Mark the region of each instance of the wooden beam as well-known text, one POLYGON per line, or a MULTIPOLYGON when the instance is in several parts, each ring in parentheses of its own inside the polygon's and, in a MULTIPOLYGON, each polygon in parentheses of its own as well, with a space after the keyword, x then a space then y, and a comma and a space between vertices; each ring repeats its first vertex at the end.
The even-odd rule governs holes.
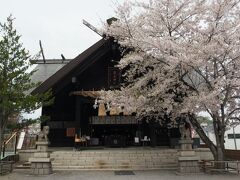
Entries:
POLYGON ((46 61, 43 50, 41 40, 39 40, 40 49, 43 59, 44 63, 46 63, 46 61))

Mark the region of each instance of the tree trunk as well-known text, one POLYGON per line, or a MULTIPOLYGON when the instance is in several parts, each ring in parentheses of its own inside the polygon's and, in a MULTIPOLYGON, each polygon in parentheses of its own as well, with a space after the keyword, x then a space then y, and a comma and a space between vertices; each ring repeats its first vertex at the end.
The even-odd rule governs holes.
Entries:
MULTIPOLYGON (((0 126, 0 160, 1 162, 2 152, 3 138, 3 130, 0 126)), ((1 126, 1 122, 0 124, 1 126)))
POLYGON ((217 154, 214 155, 214 160, 219 162, 217 163, 215 163, 215 168, 221 169, 225 169, 225 163, 223 162, 224 160, 224 151, 220 145, 218 145, 217 148, 217 154))
POLYGON ((217 149, 215 145, 213 143, 205 133, 204 131, 197 120, 197 119, 194 114, 189 114, 189 119, 195 130, 197 132, 200 137, 204 142, 210 149, 214 156, 214 154, 217 154, 217 149))
POLYGON ((214 130, 216 138, 216 144, 218 145, 214 145, 213 143, 205 133, 204 131, 197 120, 197 119, 194 114, 189 114, 189 119, 193 126, 196 131, 200 137, 210 149, 213 155, 215 161, 221 161, 221 162, 215 164, 215 168, 224 169, 224 163, 222 161, 224 161, 224 141, 222 140, 224 132, 222 131, 220 137, 219 136, 219 132, 214 130))
POLYGON ((216 141, 216 144, 217 152, 214 156, 215 161, 219 161, 219 162, 215 164, 215 167, 220 169, 224 169, 225 167, 225 163, 223 161, 225 160, 224 155, 225 146, 224 145, 224 135, 225 129, 222 127, 224 127, 221 123, 221 122, 217 113, 214 113, 213 116, 213 124, 216 141))
POLYGON ((0 109, 0 159, 1 161, 2 151, 3 153, 2 149, 3 150, 2 148, 4 144, 4 135, 6 120, 6 114, 4 109, 0 109))

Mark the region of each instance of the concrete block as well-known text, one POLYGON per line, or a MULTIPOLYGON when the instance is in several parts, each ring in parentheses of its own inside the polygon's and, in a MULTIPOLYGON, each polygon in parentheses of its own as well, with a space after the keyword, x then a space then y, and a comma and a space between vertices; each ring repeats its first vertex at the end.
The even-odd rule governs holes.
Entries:
POLYGON ((37 141, 36 144, 38 146, 47 146, 51 143, 44 141, 37 141))
POLYGON ((191 173, 191 168, 189 167, 185 167, 185 172, 187 173, 191 173))
POLYGON ((43 168, 43 163, 39 162, 40 163, 36 163, 36 168, 40 169, 43 168))
POLYGON ((36 152, 35 154, 34 152, 34 157, 39 158, 48 158, 49 157, 49 153, 47 152, 36 152))
POLYGON ((36 167, 36 163, 31 163, 31 169, 35 169, 36 167))
POLYGON ((35 175, 39 175, 39 169, 35 168, 33 174, 35 175))
POLYGON ((199 165, 198 162, 199 161, 192 161, 192 166, 196 166, 195 167, 199 165))
POLYGON ((142 150, 128 150, 127 151, 123 150, 119 151, 120 150, 112 150, 104 152, 100 151, 96 151, 92 152, 83 151, 79 152, 79 151, 69 153, 65 156, 65 152, 55 152, 53 156, 51 155, 50 157, 55 157, 55 160, 53 162, 53 168, 58 169, 65 169, 69 168, 72 169, 76 166, 76 169, 83 169, 84 167, 92 169, 107 168, 126 168, 124 167, 133 168, 159 168, 163 167, 168 166, 168 162, 169 163, 177 165, 177 150, 172 151, 170 156, 168 150, 164 153, 160 150, 142 150))
POLYGON ((191 156, 193 157, 190 156, 188 157, 178 157, 178 160, 181 161, 198 161, 199 159, 199 157, 195 156, 191 156))
POLYGON ((35 163, 42 162, 51 162, 52 159, 48 158, 30 158, 29 161, 32 162, 37 162, 35 163))
POLYGON ((44 169, 49 168, 51 168, 51 163, 43 163, 42 166, 44 169))
POLYGON ((179 167, 179 172, 182 173, 186 173, 186 168, 184 167, 179 167))
POLYGON ((43 174, 46 175, 47 175, 52 173, 50 168, 46 168, 48 169, 43 169, 43 174))
POLYGON ((188 167, 192 167, 192 161, 186 161, 186 166, 188 167))
POLYGON ((195 151, 180 151, 180 156, 184 156, 182 157, 187 156, 195 156, 196 155, 195 151))
POLYGON ((206 148, 200 148, 196 149, 196 155, 200 157, 201 160, 214 160, 213 154, 211 153, 210 149, 206 148))
POLYGON ((196 173, 196 167, 189 167, 190 173, 196 173))
POLYGON ((41 152, 45 152, 48 151, 48 146, 37 146, 37 151, 41 152))
POLYGON ((181 167, 186 167, 187 166, 187 162, 183 161, 180 161, 179 163, 181 167))
POLYGON ((38 173, 39 175, 43 175, 44 173, 43 169, 41 168, 42 169, 38 169, 38 173))
POLYGON ((200 172, 200 169, 198 165, 196 168, 195 166, 195 172, 198 173, 200 172))

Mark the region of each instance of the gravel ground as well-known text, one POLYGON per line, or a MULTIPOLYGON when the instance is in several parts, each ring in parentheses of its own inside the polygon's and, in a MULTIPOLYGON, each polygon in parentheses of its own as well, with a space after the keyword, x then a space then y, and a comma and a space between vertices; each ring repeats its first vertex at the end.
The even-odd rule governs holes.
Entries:
POLYGON ((240 179, 240 175, 233 174, 227 173, 229 174, 208 174, 188 175, 178 175, 173 171, 154 170, 152 171, 133 171, 135 175, 115 175, 114 171, 57 171, 50 175, 46 176, 37 176, 29 175, 29 171, 27 170, 17 170, 10 174, 2 176, 0 176, 0 180, 30 180, 34 179, 39 180, 223 180, 240 179))

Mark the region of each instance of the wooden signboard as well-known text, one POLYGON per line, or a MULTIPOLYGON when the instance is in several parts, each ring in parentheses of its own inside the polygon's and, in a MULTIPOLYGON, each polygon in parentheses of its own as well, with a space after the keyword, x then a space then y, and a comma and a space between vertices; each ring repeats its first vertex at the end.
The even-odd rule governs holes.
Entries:
POLYGON ((74 137, 75 135, 75 128, 67 128, 66 132, 66 136, 69 137, 74 137))
POLYGON ((119 87, 119 86, 121 82, 121 73, 120 69, 119 69, 115 67, 109 67, 108 70, 108 85, 110 88, 114 88, 119 87))
POLYGON ((25 131, 22 131, 20 134, 17 146, 17 149, 20 150, 22 148, 25 136, 26 132, 25 134, 25 131))

